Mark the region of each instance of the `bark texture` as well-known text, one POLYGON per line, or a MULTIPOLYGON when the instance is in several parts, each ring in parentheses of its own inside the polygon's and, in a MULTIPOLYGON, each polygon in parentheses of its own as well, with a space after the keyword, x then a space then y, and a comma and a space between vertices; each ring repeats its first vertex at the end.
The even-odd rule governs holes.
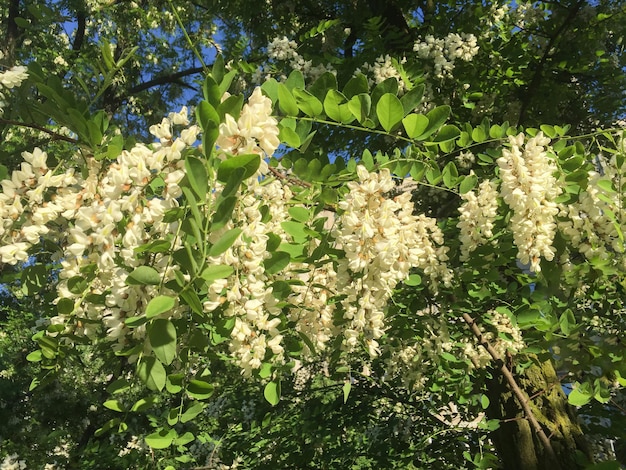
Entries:
POLYGON ((537 362, 523 372, 515 377, 518 384, 528 397, 532 412, 548 437, 557 458, 556 462, 550 457, 525 417, 521 407, 501 375, 494 371, 494 378, 489 382, 488 393, 491 402, 487 412, 490 419, 500 419, 501 427, 493 433, 492 438, 504 468, 508 470, 554 470, 565 469, 570 470, 584 467, 585 463, 592 460, 592 455, 574 411, 568 403, 551 361, 541 363, 537 362))

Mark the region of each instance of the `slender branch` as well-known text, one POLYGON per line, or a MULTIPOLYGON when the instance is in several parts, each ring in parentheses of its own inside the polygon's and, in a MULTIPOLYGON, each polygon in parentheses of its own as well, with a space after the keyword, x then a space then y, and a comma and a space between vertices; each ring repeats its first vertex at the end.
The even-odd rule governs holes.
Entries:
POLYGON ((311 184, 307 182, 301 180, 291 175, 285 174, 276 169, 272 167, 268 167, 268 169, 273 175, 279 179, 288 181, 293 184, 308 188, 310 188, 311 184))
POLYGON ((55 140, 60 140, 76 144, 79 142, 78 140, 58 133, 50 130, 42 126, 32 123, 26 123, 18 121, 0 118, 0 124, 4 124, 35 129, 48 134, 55 140))
POLYGON ((131 88, 127 91, 126 96, 134 95, 150 88, 161 85, 175 82, 181 78, 191 75, 203 72, 205 70, 204 67, 195 67, 189 69, 167 75, 160 76, 148 81, 135 86, 131 88))
POLYGON ((74 39, 72 45, 72 51, 77 52, 81 49, 84 41, 86 29, 86 16, 85 5, 83 4, 78 10, 76 14, 77 26, 75 33, 74 39))
POLYGON ((469 314, 463 313, 463 318, 478 341, 481 346, 483 346, 495 362, 499 365, 499 369, 519 403, 527 420, 529 421, 537 436, 542 443, 549 458, 556 465, 555 468, 559 468, 558 461, 550 440, 537 420, 530 407, 528 398, 518 385, 511 371, 507 368, 502 359, 484 336, 476 323, 469 314))

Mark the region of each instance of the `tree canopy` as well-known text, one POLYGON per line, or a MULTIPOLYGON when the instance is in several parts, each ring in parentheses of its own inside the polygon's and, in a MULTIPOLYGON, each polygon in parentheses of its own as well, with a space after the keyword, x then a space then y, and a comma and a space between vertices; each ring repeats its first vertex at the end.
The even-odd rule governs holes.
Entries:
POLYGON ((0 349, 0 468, 620 468, 625 465, 624 248, 626 173, 624 40, 626 7, 621 1, 494 2, 436 1, 267 2, 74 0, 39 2, 11 0, 0 7, 5 40, 0 53, 0 274, 2 299, 0 349))

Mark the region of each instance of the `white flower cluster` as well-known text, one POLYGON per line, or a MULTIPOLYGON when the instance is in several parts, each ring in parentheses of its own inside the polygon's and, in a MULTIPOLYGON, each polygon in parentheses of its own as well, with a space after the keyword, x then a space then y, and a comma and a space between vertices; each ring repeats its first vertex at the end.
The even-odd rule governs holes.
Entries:
POLYGON ((281 61, 290 61, 299 57, 297 52, 298 44, 294 41, 288 39, 285 35, 281 38, 277 37, 273 39, 267 47, 267 52, 269 59, 281 61))
POLYGON ((422 215, 414 216, 410 192, 402 193, 391 200, 382 196, 393 189, 395 185, 388 170, 384 168, 377 173, 370 173, 362 166, 357 166, 359 181, 348 183, 350 191, 338 207, 344 211, 338 219, 333 234, 345 253, 345 259, 340 260, 338 268, 338 290, 346 293, 342 303, 345 317, 350 323, 344 331, 344 343, 349 348, 354 348, 363 335, 370 355, 375 356, 379 352, 377 340, 384 334, 384 307, 396 284, 407 277, 411 268, 418 267, 430 278, 432 289, 436 290, 440 281, 449 286, 453 275, 445 265, 447 249, 443 244, 443 236, 434 219, 422 215))
POLYGON ((12 454, 6 456, 0 464, 0 470, 25 470, 27 467, 25 460, 19 460, 19 456, 16 454, 12 454))
POLYGON ((578 201, 572 204, 563 204, 559 206, 560 212, 559 229, 575 248, 588 259, 596 258, 611 259, 611 253, 624 253, 624 242, 620 237, 626 230, 626 210, 624 206, 623 194, 616 195, 605 191, 601 186, 620 188, 626 174, 626 163, 618 169, 616 156, 613 156, 609 163, 602 168, 603 174, 593 171, 589 171, 587 189, 579 194, 578 201))
MULTIPOLYGON (((126 317, 138 315, 156 294, 156 287, 125 284, 129 273, 144 262, 134 254, 138 247, 154 239, 168 239, 168 234, 175 233, 177 224, 163 223, 164 212, 179 205, 177 199, 182 193, 178 184, 184 176, 181 152, 196 141, 199 127, 192 126, 182 131, 177 139, 172 137, 172 122, 188 126, 187 111, 185 107, 180 113, 173 113, 159 125, 151 127, 151 132, 162 141, 150 146, 139 144, 124 152, 107 167, 92 159, 88 161, 84 175, 69 168, 65 173, 56 174, 46 166, 47 155, 39 149, 23 154, 25 161, 19 170, 13 172, 11 180, 1 181, 3 192, 0 196, 0 219, 3 225, 0 229, 2 262, 14 264, 28 258, 28 248, 39 242, 41 236, 50 237, 61 245, 58 300, 69 299, 74 306, 72 312, 52 318, 52 323, 72 325, 76 334, 93 336, 104 326, 109 340, 118 342, 116 348, 122 348, 130 331, 124 323, 126 317), (83 269, 95 269, 96 276, 87 291, 94 296, 105 296, 105 304, 86 302, 83 293, 71 288, 76 280, 84 277, 83 269), (159 174, 165 188, 162 197, 147 198, 144 191, 159 174)), ((169 258, 157 253, 151 264, 167 280, 174 277, 169 258)), ((141 339, 146 331, 141 327, 132 331, 141 339)), ((174 309, 170 315, 180 315, 180 309, 174 309)))
MULTIPOLYGON (((259 369, 266 358, 268 350, 272 350, 272 362, 281 362, 283 353, 282 336, 279 329, 281 323, 280 310, 272 293, 273 276, 268 275, 265 271, 263 263, 268 255, 267 244, 270 233, 283 231, 279 224, 287 218, 284 201, 290 197, 290 192, 277 181, 261 185, 257 179, 253 177, 247 181, 248 191, 240 200, 233 215, 234 221, 223 230, 241 226, 243 232, 233 245, 221 255, 210 259, 210 263, 230 265, 235 271, 230 277, 213 282, 209 288, 208 297, 203 309, 208 313, 222 307, 224 316, 235 318, 235 324, 231 334, 230 350, 245 375, 249 377, 254 369, 259 369), (261 207, 267 207, 272 219, 267 222, 262 222, 261 207)), ((222 233, 211 234, 217 239, 222 233)))
POLYGON ((134 451, 145 453, 148 449, 144 441, 140 438, 134 435, 133 435, 127 443, 125 447, 118 452, 118 457, 122 457, 129 454, 134 451))
POLYGON ((539 272, 541 256, 551 262, 555 253, 552 243, 556 232, 555 218, 560 210, 554 200, 561 192, 554 174, 556 170, 555 162, 547 154, 546 147, 551 141, 540 132, 524 145, 524 134, 509 137, 510 149, 503 149, 502 156, 496 161, 500 169, 501 187, 501 196, 513 212, 509 224, 513 234, 514 242, 518 249, 518 259, 524 265, 528 265, 531 272, 539 272))
POLYGON ((479 186, 477 194, 472 190, 460 197, 465 201, 459 208, 460 216, 457 226, 460 231, 459 237, 461 244, 461 261, 467 261, 471 252, 491 238, 498 207, 498 197, 497 184, 489 180, 484 180, 479 186))
MULTIPOLYGON (((371 65, 367 62, 363 64, 362 69, 360 68, 356 69, 354 75, 361 73, 368 77, 368 81, 371 88, 381 83, 389 78, 395 78, 398 83, 398 93, 402 94, 407 91, 407 87, 400 73, 393 63, 393 60, 390 55, 385 55, 377 58, 375 62, 371 65)), ((399 63, 402 64, 406 63, 407 58, 403 57, 399 63)))
MULTIPOLYGON (((22 82, 28 78, 27 68, 24 66, 15 66, 0 72, 0 116, 4 115, 4 109, 8 103, 5 102, 6 96, 6 90, 12 90, 12 89, 20 86, 22 82)), ((3 55, 0 51, 0 59, 4 58, 3 55)))
MULTIPOLYGON (((500 358, 504 358, 507 353, 515 355, 524 349, 526 345, 523 339, 521 331, 511 320, 506 314, 502 314, 494 310, 490 310, 487 314, 491 328, 487 332, 485 326, 481 325, 483 339, 489 343, 494 349, 500 358)), ((488 365, 492 359, 491 355, 487 352, 483 346, 477 344, 476 338, 472 337, 470 338, 464 338, 461 342, 463 352, 476 368, 482 368, 488 365)))
POLYGON ((433 60, 433 71, 435 77, 441 79, 452 76, 452 72, 455 67, 455 61, 458 59, 467 62, 471 61, 478 52, 479 48, 476 37, 472 34, 464 33, 450 33, 444 38, 436 38, 431 35, 425 36, 423 40, 416 41, 413 48, 419 58, 433 60))
POLYGON ((216 142, 221 151, 220 156, 223 160, 229 155, 249 154, 253 153, 263 156, 271 156, 281 143, 278 137, 279 132, 276 119, 272 115, 272 105, 271 100, 262 94, 261 88, 256 87, 248 101, 243 107, 237 122, 230 114, 226 114, 224 123, 220 124, 218 138, 216 142))
MULTIPOLYGON (((435 291, 440 283, 449 284, 453 275, 445 265, 447 248, 443 246, 443 236, 434 219, 414 215, 408 191, 390 200, 384 195, 395 187, 388 170, 373 174, 358 166, 359 181, 349 183, 349 193, 340 205, 341 215, 334 218, 328 242, 336 250, 342 250, 346 256, 324 257, 315 263, 291 263, 290 268, 267 272, 265 263, 279 252, 268 250, 268 243, 299 245, 297 237, 285 229, 284 222, 294 223, 288 210, 296 204, 287 182, 268 178, 266 163, 242 185, 230 223, 210 234, 209 242, 215 244, 227 230, 240 229, 242 233, 224 253, 207 259, 208 264, 232 266, 234 274, 209 284, 203 310, 234 319, 229 350, 246 376, 266 362, 283 362, 285 322, 295 324, 295 331, 307 336, 319 351, 332 339, 343 332, 346 346, 353 348, 363 340, 372 356, 378 353, 377 339, 384 335, 384 307, 397 283, 405 279, 414 266, 422 270, 435 291), (278 295, 273 290, 280 282, 289 289, 278 295), (338 312, 346 318, 336 325, 338 312)), ((186 107, 179 113, 173 113, 149 130, 159 141, 150 145, 137 144, 109 164, 89 158, 80 173, 71 168, 61 173, 47 168, 47 154, 38 149, 24 155, 25 162, 2 185, 0 197, 0 254, 2 262, 15 264, 28 259, 28 250, 44 236, 61 246, 57 258, 60 264, 58 291, 59 315, 51 319, 52 324, 66 325, 66 331, 94 339, 102 333, 116 350, 126 347, 131 340, 145 340, 145 325, 129 328, 127 318, 141 315, 155 295, 177 296, 164 285, 173 279, 186 279, 170 254, 182 247, 179 221, 163 219, 167 211, 179 207, 185 168, 183 151, 196 143, 199 128, 189 123, 186 107), (145 266, 154 268, 161 278, 160 286, 127 282, 134 269, 145 266), (169 242, 169 249, 142 256, 140 248, 154 241, 169 242), (89 276, 88 286, 77 287, 89 276)), ((217 137, 218 155, 223 160, 233 155, 255 153, 265 161, 279 146, 277 121, 271 116, 271 101, 256 88, 237 120, 227 115, 217 137)), ((161 314, 162 318, 180 318, 187 309, 180 304, 161 314)), ((211 188, 209 206, 216 203, 224 187, 218 184, 211 188)), ((302 250, 312 252, 321 242, 314 238, 302 245, 302 250)), ((144 343, 144 352, 149 354, 149 342, 144 343)))
MULTIPOLYGON (((306 77, 312 81, 314 81, 327 71, 336 74, 336 70, 330 63, 314 65, 311 60, 307 60, 297 52, 298 44, 293 40, 289 40, 285 35, 281 38, 277 37, 272 40, 267 48, 268 58, 272 61, 277 61, 288 62, 290 67, 294 70, 299 70, 306 77)), ((253 77, 254 83, 260 83, 263 77, 269 77, 268 70, 262 67, 259 67, 253 77)))

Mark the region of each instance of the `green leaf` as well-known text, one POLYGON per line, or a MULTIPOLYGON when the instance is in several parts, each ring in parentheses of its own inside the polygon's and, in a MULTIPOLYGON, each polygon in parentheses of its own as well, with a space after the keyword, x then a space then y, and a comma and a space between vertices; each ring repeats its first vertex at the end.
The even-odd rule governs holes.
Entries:
POLYGON ((596 183, 598 187, 605 191, 609 193, 616 193, 616 191, 611 180, 605 179, 598 179, 596 183))
POLYGON ((455 186, 458 178, 458 171, 453 161, 450 161, 444 168, 442 172, 442 177, 445 187, 451 188, 455 186))
POLYGON ((288 253, 281 251, 275 251, 270 258, 264 260, 263 263, 265 270, 265 272, 269 275, 279 272, 288 265, 291 259, 290 255, 288 253))
POLYGON ((173 429, 168 430, 162 429, 160 431, 147 435, 144 439, 148 446, 154 449, 164 449, 170 446, 174 440, 177 436, 177 432, 173 429))
POLYGON ((305 85, 304 75, 301 71, 297 70, 293 70, 289 75, 287 79, 284 83, 288 90, 292 92, 294 88, 304 89, 305 85))
POLYGON ((176 303, 176 299, 172 297, 164 295, 160 295, 150 300, 146 308, 145 314, 147 319, 150 319, 161 314, 170 310, 174 307, 176 303))
POLYGON ((139 266, 130 273, 126 279, 126 283, 129 285, 158 285, 161 281, 161 277, 157 270, 151 267, 147 266, 139 266))
POLYGON ((207 101, 201 101, 196 108, 196 117, 203 131, 203 146, 206 156, 210 155, 219 133, 220 116, 214 107, 207 101))
POLYGON ((446 125, 442 127, 433 140, 433 142, 441 143, 451 141, 457 139, 460 135, 460 130, 456 126, 452 125, 446 125))
POLYGON ((428 126, 429 122, 428 118, 426 116, 419 114, 410 114, 405 117, 402 120, 403 125, 408 137, 412 139, 416 138, 422 135, 425 131, 428 126))
POLYGON ((189 406, 181 416, 180 418, 180 422, 183 423, 190 421, 201 413, 204 409, 206 405, 200 402, 195 402, 189 406))
POLYGON ((205 100, 214 108, 218 107, 220 103, 222 95, 218 84, 218 80, 208 75, 205 79, 203 86, 203 92, 205 100))
POLYGON ((26 356, 26 360, 30 362, 40 362, 42 359, 42 351, 40 350, 35 350, 30 353, 26 356))
POLYGON ((395 94, 387 93, 381 97, 376 106, 376 114, 380 123, 385 130, 389 132, 402 121, 404 114, 404 109, 400 101, 395 94))
POLYGON ((404 281, 405 285, 413 287, 422 285, 422 280, 420 275, 416 274, 412 274, 404 281))
POLYGON ((568 401, 571 405, 579 407, 584 405, 590 402, 592 398, 592 394, 585 391, 586 390, 581 390, 581 387, 576 387, 568 394, 568 401))
POLYGON ((299 243, 304 242, 308 237, 305 225, 300 222, 292 221, 285 221, 280 223, 285 232, 293 238, 294 242, 299 243))
POLYGON ((287 87, 282 83, 278 83, 278 96, 279 108, 285 115, 290 116, 297 116, 299 112, 298 106, 296 100, 287 87))
POLYGON ((125 412, 126 410, 125 406, 118 400, 114 399, 112 400, 108 400, 103 403, 104 407, 117 412, 125 412))
POLYGON ((366 77, 361 72, 348 81, 342 91, 345 96, 349 99, 357 95, 362 94, 367 94, 369 91, 369 85, 366 77))
POLYGON ((327 92, 323 105, 325 112, 329 118, 337 122, 344 123, 349 123, 353 121, 354 117, 347 103, 347 100, 345 96, 336 90, 332 89, 327 92))
POLYGON ((277 405, 280 400, 281 391, 280 382, 276 380, 270 382, 265 386, 264 391, 264 397, 268 403, 269 403, 273 406, 277 405))
POLYGON ((239 118, 244 100, 243 95, 232 95, 225 100, 221 102, 217 110, 220 118, 220 122, 224 122, 226 113, 230 115, 236 120, 239 118))
POLYGON ((295 220, 300 222, 304 222, 308 221, 310 217, 310 213, 309 210, 303 207, 298 206, 294 206, 294 207, 289 208, 288 212, 291 217, 295 220))
POLYGON ((169 365, 176 357, 176 344, 177 338, 176 329, 170 320, 162 319, 156 319, 151 325, 148 331, 148 334, 153 351, 155 355, 162 364, 169 365))
POLYGON ((472 132, 472 138, 474 141, 479 143, 484 141, 487 137, 485 131, 482 127, 476 127, 472 132))
POLYGON ((227 265, 211 265, 205 268, 201 274, 201 276, 205 281, 210 282, 218 279, 222 279, 226 278, 232 274, 234 270, 231 266, 227 265))
POLYGON ((348 108, 353 115, 359 123, 365 123, 368 119, 369 114, 371 109, 371 97, 367 94, 358 94, 360 95, 353 96, 348 103, 348 108))
POLYGON ((483 394, 480 399, 481 406, 483 409, 487 409, 489 407, 490 401, 487 395, 483 394))
POLYGON ((125 391, 130 388, 130 384, 128 380, 124 379, 117 379, 109 384, 106 388, 107 393, 112 394, 120 393, 125 391))
POLYGON ((223 253, 230 248, 240 235, 242 231, 240 228, 233 228, 224 233, 217 242, 214 243, 209 250, 208 255, 212 257, 217 256, 223 253))
POLYGON ((300 137, 295 131, 288 127, 281 127, 280 130, 279 137, 280 141, 284 143, 288 146, 295 149, 299 148, 301 144, 300 137))
POLYGON ((323 106, 321 102, 312 94, 305 90, 297 89, 297 88, 292 90, 292 93, 295 99, 297 105, 300 110, 308 116, 313 117, 321 115, 323 111, 323 106))
POLYGON ((243 168, 244 170, 243 179, 246 179, 254 175, 260 165, 260 156, 255 154, 245 154, 243 155, 232 156, 221 162, 218 168, 217 177, 220 182, 226 183, 234 172, 239 168, 243 168))
POLYGON ((187 156, 185 163, 186 175, 193 190, 201 202, 205 202, 206 200, 208 189, 208 176, 205 164, 205 162, 193 156, 187 156))
POLYGON ((344 384, 342 388, 343 392, 343 400, 344 404, 347 403, 348 398, 351 390, 351 383, 348 379, 344 384))
POLYGON ((308 91, 315 96, 320 102, 324 102, 327 94, 329 90, 337 90, 337 80, 334 74, 330 72, 325 72, 312 84, 308 91))
POLYGON ((402 96, 400 100, 403 106, 405 116, 412 112, 421 102, 425 87, 423 84, 417 86, 413 88, 402 96))
POLYGON ((151 407, 158 402, 158 397, 154 396, 150 396, 146 398, 142 398, 135 402, 131 408, 131 412, 141 412, 145 411, 151 407))
POLYGON ((211 225, 211 229, 215 231, 225 226, 230 220, 232 213, 237 202, 237 198, 234 196, 229 196, 225 198, 218 200, 218 204, 212 219, 211 225))
POLYGON ((149 356, 147 357, 143 357, 143 360, 139 361, 137 367, 137 375, 146 385, 151 390, 160 391, 164 388, 166 379, 166 371, 162 364, 158 361, 156 357, 149 356))
POLYGON ((180 296, 183 301, 191 308, 193 312, 199 315, 203 315, 204 313, 202 304, 198 296, 194 290, 188 289, 184 289, 186 290, 181 291, 180 296))
POLYGON ((209 398, 213 393, 214 389, 213 385, 207 382, 201 380, 195 379, 191 379, 187 387, 187 393, 192 397, 197 399, 202 400, 209 398))
POLYGON ((211 76, 215 81, 217 83, 221 83, 224 77, 225 71, 225 65, 223 57, 221 54, 217 54, 211 69, 211 76))
POLYGON ((460 184, 459 191, 461 195, 464 194, 468 193, 470 191, 476 186, 477 182, 477 177, 475 174, 471 174, 464 177, 460 184))
POLYGON ((435 108, 426 114, 427 119, 428 118, 429 123, 425 131, 421 135, 416 138, 419 140, 424 140, 431 135, 438 131, 450 115, 451 110, 450 106, 444 105, 435 108))

